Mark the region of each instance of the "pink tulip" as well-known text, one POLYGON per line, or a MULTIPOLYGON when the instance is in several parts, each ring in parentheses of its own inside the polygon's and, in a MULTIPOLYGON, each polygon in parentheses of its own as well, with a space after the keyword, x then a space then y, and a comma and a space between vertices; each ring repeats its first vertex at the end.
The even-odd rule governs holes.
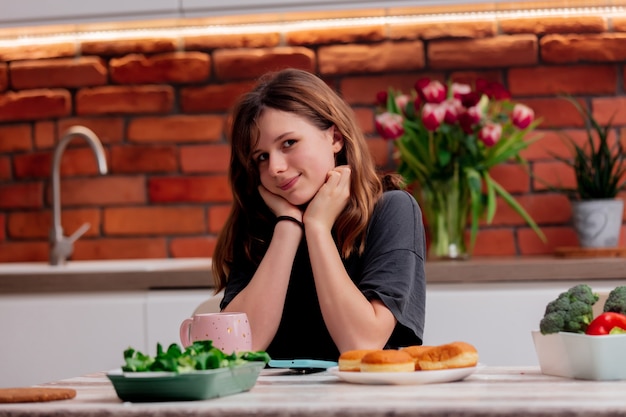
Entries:
POLYGON ((452 83, 451 87, 452 95, 455 98, 459 99, 463 96, 470 93, 472 91, 471 86, 467 84, 457 83, 452 83))
POLYGON ((379 91, 376 95, 376 102, 378 105, 385 106, 387 105, 388 93, 387 91, 379 91))
POLYGON ((482 79, 478 79, 476 82, 476 91, 480 94, 486 94, 489 98, 497 100, 505 100, 511 98, 510 92, 505 88, 503 84, 495 81, 489 81, 482 79))
POLYGON ((424 98, 427 103, 439 103, 443 102, 446 98, 447 93, 446 92, 446 88, 441 82, 437 81, 431 81, 428 85, 423 88, 422 91, 424 98))
POLYGON ((398 95, 395 99, 395 102, 398 109, 404 114, 406 114, 406 108, 410 100, 409 96, 405 94, 400 94, 402 95, 398 95))
POLYGON ((459 116, 459 122, 463 131, 466 133, 472 133, 475 127, 482 119, 483 113, 480 107, 475 105, 462 112, 459 116))
POLYGON ((502 84, 498 83, 496 83, 492 88, 490 98, 492 98, 499 101, 502 100, 507 100, 511 98, 511 94, 502 84))
POLYGON ((445 108, 440 105, 432 103, 425 103, 422 109, 422 113, 421 118, 425 128, 430 131, 434 131, 440 126, 444 119, 445 115, 445 108))
POLYGON ((479 123, 482 119, 485 113, 485 109, 479 105, 475 105, 467 109, 467 113, 474 124, 475 124, 479 123))
POLYGON ((502 132, 502 128, 500 124, 495 123, 491 122, 487 122, 481 129, 478 136, 481 141, 487 146, 490 147, 496 144, 500 140, 502 132))
POLYGON ((414 88, 419 95, 423 98, 422 93, 423 95, 423 89, 431 82, 430 78, 419 78, 415 83, 414 88))
POLYGON ((475 82, 475 90, 481 94, 487 89, 490 82, 487 80, 483 78, 477 78, 475 82))
POLYGON ((460 95, 460 99, 464 107, 469 108, 473 107, 474 106, 479 102, 481 98, 481 94, 474 91, 470 91, 470 92, 460 95))
POLYGON ((516 104, 513 109, 512 114, 512 119, 513 125, 520 129, 524 129, 530 125, 534 119, 534 111, 529 107, 525 105, 521 104, 516 104))
POLYGON ((401 115, 388 112, 383 112, 375 117, 375 125, 378 132, 384 139, 389 140, 394 140, 401 136, 404 132, 403 123, 403 118, 401 115))
POLYGON ((446 100, 441 104, 445 111, 444 117, 444 121, 449 124, 453 124, 457 122, 461 113, 462 113, 464 109, 462 105, 460 100, 456 98, 451 98, 446 100))
POLYGON ((423 101, 420 95, 415 96, 413 103, 414 107, 414 109, 417 111, 421 106, 423 101))
POLYGON ((458 118, 459 124, 464 133, 469 134, 473 133, 474 128, 475 124, 471 119, 471 116, 466 112, 464 112, 460 114, 458 118))

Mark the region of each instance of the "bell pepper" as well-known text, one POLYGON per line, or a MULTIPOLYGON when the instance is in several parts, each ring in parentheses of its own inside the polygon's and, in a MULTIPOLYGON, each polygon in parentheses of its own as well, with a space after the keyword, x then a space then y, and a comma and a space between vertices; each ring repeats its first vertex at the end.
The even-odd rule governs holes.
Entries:
POLYGON ((611 334, 612 329, 617 328, 626 331, 626 315, 620 313, 610 312, 605 312, 596 317, 588 326, 585 333, 588 335, 604 335, 611 334))

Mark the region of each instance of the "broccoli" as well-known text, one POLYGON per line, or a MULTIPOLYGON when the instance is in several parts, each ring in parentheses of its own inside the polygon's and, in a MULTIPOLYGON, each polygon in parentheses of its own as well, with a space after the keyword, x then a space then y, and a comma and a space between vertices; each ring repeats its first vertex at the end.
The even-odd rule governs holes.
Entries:
POLYGON ((587 284, 579 284, 562 293, 554 300, 547 304, 544 316, 540 322, 540 330, 542 334, 557 333, 561 331, 565 332, 584 333, 588 325, 593 320, 593 312, 592 307, 599 298, 587 284))
POLYGON ((611 291, 608 296, 605 302, 603 310, 605 312, 614 312, 624 314, 626 315, 626 286, 618 286, 611 291))
POLYGON ((540 322, 540 330, 542 334, 556 333, 557 332, 564 328, 565 323, 563 314, 555 312, 549 313, 544 316, 540 322))
POLYGON ((592 305, 599 300, 599 294, 593 293, 592 289, 587 285, 583 284, 581 285, 577 285, 573 287, 568 291, 571 299, 573 297, 574 299, 579 300, 587 304, 592 305))

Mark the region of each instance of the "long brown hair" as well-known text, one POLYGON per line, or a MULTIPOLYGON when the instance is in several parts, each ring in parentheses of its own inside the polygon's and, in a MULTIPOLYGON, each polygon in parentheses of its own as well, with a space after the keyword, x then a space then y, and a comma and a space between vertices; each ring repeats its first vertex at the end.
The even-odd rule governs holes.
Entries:
POLYGON ((399 188, 399 177, 386 175, 383 179, 378 175, 363 134, 357 124, 351 107, 334 92, 328 85, 315 75, 305 71, 294 69, 285 69, 262 77, 253 89, 242 96, 234 108, 230 131, 231 153, 229 178, 234 199, 230 214, 219 236, 213 258, 213 274, 217 292, 224 288, 232 265, 235 259, 256 269, 266 251, 273 232, 273 216, 258 193, 257 187, 260 183, 260 174, 251 154, 260 136, 257 121, 265 109, 269 108, 292 113, 305 118, 322 131, 334 126, 344 140, 343 148, 336 156, 336 165, 347 165, 351 167, 351 190, 349 202, 336 221, 333 230, 341 254, 344 258, 356 251, 361 254, 364 249, 366 229, 375 205, 385 188, 399 188))

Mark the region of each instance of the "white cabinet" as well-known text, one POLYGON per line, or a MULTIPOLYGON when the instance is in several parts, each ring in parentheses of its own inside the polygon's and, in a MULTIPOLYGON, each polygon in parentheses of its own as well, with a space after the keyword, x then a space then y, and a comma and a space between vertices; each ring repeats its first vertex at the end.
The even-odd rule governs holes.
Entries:
MULTIPOLYGON (((117 368, 123 364, 123 352, 129 345, 153 356, 158 342, 165 346, 179 342, 179 327, 184 318, 190 317, 197 306, 213 296, 212 289, 153 290, 35 294, 0 294, 0 388, 36 384, 78 375, 117 368)), ((584 281, 557 280, 549 282, 537 281, 501 283, 497 282, 460 284, 430 283, 427 289, 426 325, 423 343, 434 345, 460 340, 474 344, 478 349, 481 363, 494 366, 505 365, 517 366, 538 365, 530 331, 537 329, 547 303, 572 286, 584 281)), ((586 280, 595 292, 606 293, 624 282, 620 280, 586 280)))
MULTIPOLYGON (((538 365, 531 332, 538 329, 547 304, 562 292, 577 284, 588 283, 595 292, 605 295, 612 289, 619 285, 624 285, 623 281, 613 280, 600 280, 570 281, 560 280, 548 282, 537 281, 500 283, 456 284, 429 284, 427 294, 426 325, 424 337, 424 344, 436 345, 459 340, 474 344, 479 353, 480 362, 492 366, 527 366, 538 365)), ((594 305, 594 310, 601 309, 604 301, 600 301, 594 305)))
POLYGON ((196 306, 211 296, 210 290, 177 290, 173 291, 147 291, 127 292, 0 295, 0 388, 32 385, 89 373, 117 368, 123 364, 123 351, 130 346, 152 355, 156 353, 156 343, 159 342, 166 346, 172 343, 180 343, 178 328, 183 319, 191 315, 196 306))
POLYGON ((169 290, 151 291, 147 294, 146 311, 147 316, 146 327, 146 337, 147 349, 151 354, 155 353, 156 344, 161 343, 165 348, 171 343, 176 343, 180 344, 179 326, 183 320, 190 317, 197 306, 213 296, 212 288, 203 290, 169 290))
POLYGON ((49 381, 116 367, 123 362, 122 352, 128 344, 144 347, 145 343, 143 325, 145 318, 143 303, 144 295, 139 293, 107 293, 101 294, 87 294, 13 295, 0 297, 0 387, 21 386, 49 381))

